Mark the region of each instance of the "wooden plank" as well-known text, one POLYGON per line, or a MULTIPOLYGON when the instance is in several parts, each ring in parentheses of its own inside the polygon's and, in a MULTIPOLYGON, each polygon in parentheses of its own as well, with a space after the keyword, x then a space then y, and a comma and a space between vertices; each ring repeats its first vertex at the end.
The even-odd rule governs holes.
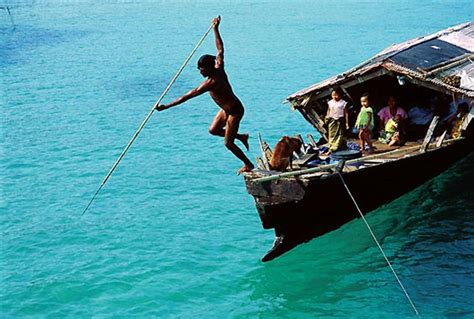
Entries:
POLYGON ((316 111, 315 111, 311 108, 307 108, 305 109, 307 116, 313 119, 313 121, 312 121, 319 133, 327 140, 328 140, 327 133, 328 133, 326 129, 324 127, 324 122, 320 117, 316 111))
POLYGON ((265 170, 266 168, 264 163, 261 157, 256 157, 255 160, 256 160, 257 168, 261 170, 265 170))
POLYGON ((309 115, 307 111, 302 109, 298 109, 299 113, 300 112, 307 122, 309 122, 323 137, 325 133, 324 134, 321 132, 326 132, 326 130, 322 127, 317 126, 317 120, 309 115))
POLYGON ((304 141, 301 135, 302 134, 298 134, 297 133, 296 138, 298 138, 303 145, 304 143, 304 141))
POLYGON ((435 65, 434 68, 424 74, 427 78, 434 74, 439 73, 443 71, 465 63, 470 61, 473 57, 474 59, 474 54, 470 53, 467 53, 462 55, 446 61, 440 64, 435 65))
POLYGON ((437 143, 436 146, 438 149, 441 146, 447 134, 447 130, 445 130, 439 138, 437 143))
POLYGON ((474 116, 474 107, 471 107, 469 112, 464 119, 462 124, 461 125, 460 129, 462 130, 466 130, 469 124, 474 116))
POLYGON ((272 152, 270 147, 268 145, 262 138, 260 133, 258 133, 259 144, 262 155, 261 159, 265 168, 265 169, 270 170, 269 163, 272 156, 272 152))
POLYGON ((317 149, 318 148, 317 143, 314 138, 311 134, 307 134, 307 137, 310 144, 314 149, 317 149))
POLYGON ((354 107, 356 106, 354 99, 352 97, 344 86, 341 86, 341 88, 346 96, 347 96, 354 107))
POLYGON ((437 125, 439 121, 440 117, 438 116, 434 116, 431 122, 427 132, 425 136, 424 140, 420 149, 420 153, 422 153, 426 152, 430 142, 431 142, 432 136, 437 125))
POLYGON ((314 110, 314 107, 310 106, 309 103, 312 99, 313 95, 311 93, 311 95, 304 99, 302 103, 301 104, 302 107, 301 112, 305 112, 306 116, 310 118, 312 123, 321 135, 324 136, 327 140, 327 132, 325 128, 324 127, 324 122, 316 110, 314 110))

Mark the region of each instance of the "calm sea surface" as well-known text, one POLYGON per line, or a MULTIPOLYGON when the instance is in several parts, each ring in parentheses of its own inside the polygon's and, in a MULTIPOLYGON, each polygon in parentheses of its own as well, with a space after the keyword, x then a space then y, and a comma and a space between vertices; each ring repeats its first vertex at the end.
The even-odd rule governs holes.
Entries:
MULTIPOLYGON (((221 31, 226 50, 226 68, 235 90, 247 109, 241 129, 252 134, 250 157, 258 155, 256 134, 260 131, 272 146, 283 134, 314 133, 313 129, 296 113, 280 102, 293 92, 353 66, 392 44, 474 19, 473 1, 155 1, 8 1, 17 28, 13 29, 6 11, 0 9, 0 211, 0 317, 165 317, 312 318, 316 317, 401 318, 414 315, 361 220, 354 221, 335 231, 301 246, 271 263, 263 264, 259 259, 272 244, 273 232, 262 230, 252 197, 247 193, 242 179, 233 174, 241 165, 224 147, 221 139, 209 135, 207 128, 218 108, 205 95, 174 109, 154 115, 86 215, 80 214, 107 172, 193 46, 205 32, 213 15, 222 15, 221 31)), ((438 177, 367 217, 424 318, 472 318, 474 314, 474 252, 473 154, 438 177)), ((199 55, 216 51, 211 33, 169 93, 166 102, 197 85, 202 79, 194 66, 199 55)))

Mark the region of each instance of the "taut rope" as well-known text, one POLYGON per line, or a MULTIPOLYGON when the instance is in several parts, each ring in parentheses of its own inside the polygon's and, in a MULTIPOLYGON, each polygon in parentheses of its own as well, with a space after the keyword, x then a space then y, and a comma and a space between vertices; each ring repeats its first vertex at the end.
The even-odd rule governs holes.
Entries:
POLYGON ((336 169, 336 172, 340 178, 347 192, 350 196, 358 212, 363 220, 369 231, 371 235, 385 259, 385 260, 388 265, 409 302, 414 311, 417 316, 419 316, 419 313, 413 302, 401 281, 398 276, 392 265, 386 255, 384 251, 372 230, 370 226, 365 218, 356 201, 349 189, 344 179, 339 170, 336 169))
POLYGON ((118 165, 141 131, 155 110, 155 106, 159 105, 164 97, 181 73, 191 58, 202 43, 206 37, 213 27, 212 23, 204 34, 190 53, 181 66, 164 91, 159 98, 141 124, 116 161, 106 176, 85 209, 82 214, 83 216, 88 209, 99 192, 105 184, 118 165))

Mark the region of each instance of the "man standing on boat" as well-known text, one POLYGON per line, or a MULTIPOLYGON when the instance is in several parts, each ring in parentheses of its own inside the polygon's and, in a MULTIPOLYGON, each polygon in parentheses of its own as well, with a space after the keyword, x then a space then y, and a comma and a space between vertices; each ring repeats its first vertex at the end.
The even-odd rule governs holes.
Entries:
POLYGON ((224 46, 219 31, 220 15, 212 21, 217 51, 217 56, 207 55, 201 56, 197 64, 199 70, 202 76, 207 78, 203 83, 167 105, 156 105, 154 109, 161 111, 180 104, 203 93, 208 92, 216 104, 221 108, 218 112, 209 128, 210 134, 218 136, 224 137, 224 144, 235 156, 241 160, 244 164, 237 172, 237 174, 250 171, 255 167, 244 153, 234 142, 236 138, 249 150, 248 138, 248 134, 242 134, 238 133, 239 125, 244 113, 244 107, 233 91, 224 69, 224 46))

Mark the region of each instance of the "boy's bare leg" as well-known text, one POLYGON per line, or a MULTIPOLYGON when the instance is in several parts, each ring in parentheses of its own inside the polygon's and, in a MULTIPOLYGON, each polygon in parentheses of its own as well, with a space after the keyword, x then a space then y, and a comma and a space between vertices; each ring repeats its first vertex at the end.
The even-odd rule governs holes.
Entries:
POLYGON ((370 137, 370 131, 368 129, 364 129, 363 132, 363 140, 362 144, 367 143, 367 144, 369 148, 368 153, 372 153, 374 151, 372 143, 370 137))
POLYGON ((242 150, 234 143, 238 133, 239 124, 242 116, 229 115, 227 119, 224 141, 225 146, 238 158, 244 163, 244 166, 237 172, 238 174, 251 171, 254 167, 250 160, 246 157, 242 150))
MULTIPOLYGON (((226 124, 228 116, 227 115, 223 110, 219 110, 209 128, 209 133, 213 135, 224 137, 225 137, 225 131, 227 131, 223 128, 227 125, 226 124)), ((247 151, 249 150, 249 146, 248 142, 249 134, 247 133, 242 134, 238 133, 234 137, 239 140, 245 147, 247 151)))
POLYGON ((216 115, 211 124, 209 128, 209 133, 213 135, 224 137, 225 136, 225 132, 224 128, 226 124, 227 119, 227 115, 226 114, 223 110, 219 110, 216 115))
POLYGON ((247 133, 242 133, 244 134, 237 133, 236 138, 243 144, 247 151, 249 151, 249 143, 248 145, 249 134, 247 133))
POLYGON ((365 131, 365 138, 366 142, 368 145, 370 150, 373 151, 374 148, 373 147, 372 142, 370 136, 370 132, 367 128, 365 131))
POLYGON ((365 148, 365 145, 363 136, 364 132, 363 129, 359 129, 359 133, 358 135, 359 139, 358 143, 359 141, 359 146, 361 151, 363 152, 365 148))

